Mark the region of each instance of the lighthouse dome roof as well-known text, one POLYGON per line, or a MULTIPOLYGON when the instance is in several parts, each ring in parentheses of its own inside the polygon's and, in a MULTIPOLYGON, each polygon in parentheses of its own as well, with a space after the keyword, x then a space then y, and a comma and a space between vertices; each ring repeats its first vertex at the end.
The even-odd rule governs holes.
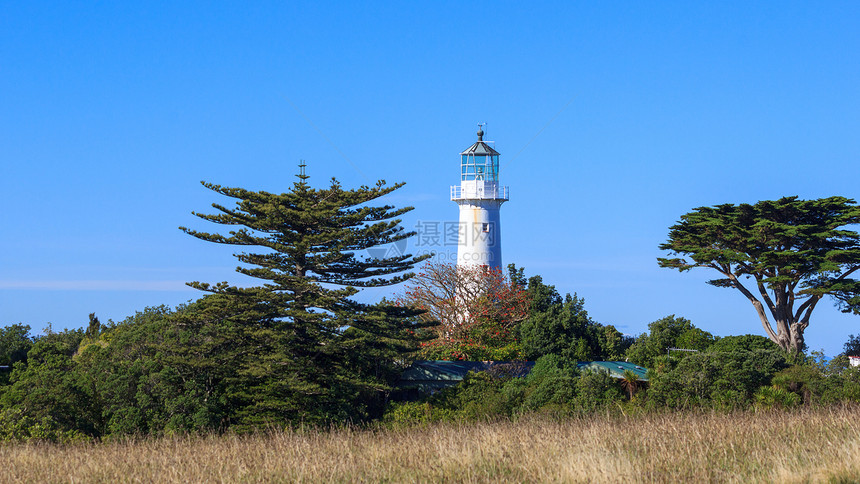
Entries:
POLYGON ((486 143, 482 141, 478 141, 464 151, 459 154, 464 155, 489 156, 497 156, 500 154, 496 150, 491 147, 486 143))
POLYGON ((479 129, 478 134, 478 141, 472 145, 464 151, 459 154, 463 155, 490 156, 498 156, 501 154, 488 145, 482 138, 484 133, 482 129, 479 129))

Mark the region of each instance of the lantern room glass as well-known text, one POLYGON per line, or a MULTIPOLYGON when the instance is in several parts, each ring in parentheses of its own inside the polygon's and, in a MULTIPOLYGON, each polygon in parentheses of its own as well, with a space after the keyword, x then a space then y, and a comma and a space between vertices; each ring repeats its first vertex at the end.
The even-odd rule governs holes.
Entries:
POLYGON ((499 169, 499 155, 494 155, 490 156, 469 154, 467 155, 461 155, 461 180, 466 181, 479 180, 497 182, 499 169))

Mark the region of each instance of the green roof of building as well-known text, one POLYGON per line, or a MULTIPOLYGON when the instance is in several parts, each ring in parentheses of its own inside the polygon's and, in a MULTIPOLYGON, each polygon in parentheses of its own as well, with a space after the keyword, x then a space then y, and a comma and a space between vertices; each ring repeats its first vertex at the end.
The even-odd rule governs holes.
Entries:
POLYGON ((592 361, 588 362, 577 362, 577 369, 582 370, 608 371, 611 376, 618 379, 624 378, 624 372, 628 370, 634 372, 640 381, 647 381, 647 369, 629 362, 619 361, 592 361))
MULTIPOLYGON (((430 361, 420 360, 415 362, 400 376, 400 385, 436 382, 443 385, 451 385, 463 380, 470 371, 479 372, 497 369, 516 376, 526 376, 536 364, 532 361, 513 361, 490 362, 470 361, 430 361)), ((610 376, 620 379, 624 377, 624 371, 629 370, 635 373, 640 381, 647 381, 647 369, 629 362, 619 361, 585 361, 577 363, 577 368, 581 371, 587 370, 608 372, 610 376)))
POLYGON ((496 362, 488 361, 484 362, 478 361, 426 361, 420 360, 415 362, 401 375, 400 380, 417 381, 438 381, 442 380, 460 382, 470 372, 480 372, 497 368, 511 369, 520 376, 526 376, 533 366, 535 362, 512 362, 504 361, 496 362))

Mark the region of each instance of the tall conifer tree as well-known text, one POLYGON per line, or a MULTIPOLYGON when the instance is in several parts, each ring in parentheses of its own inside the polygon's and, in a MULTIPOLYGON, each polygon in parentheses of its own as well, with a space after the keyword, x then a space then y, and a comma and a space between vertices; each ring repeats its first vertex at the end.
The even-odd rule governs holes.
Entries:
POLYGON ((328 189, 311 188, 302 163, 300 173, 290 192, 279 194, 224 187, 204 182, 205 187, 237 201, 234 209, 215 203, 216 214, 193 213, 206 221, 237 227, 226 235, 202 232, 180 226, 180 230, 205 241, 248 247, 248 251, 235 254, 241 264, 236 271, 264 282, 253 288, 240 288, 224 282, 215 285, 199 282, 188 283, 194 288, 231 297, 248 310, 239 320, 242 350, 237 357, 241 381, 233 386, 234 396, 240 403, 238 413, 240 421, 249 425, 311 421, 360 419, 373 412, 370 404, 386 386, 386 377, 390 377, 392 362, 415 348, 416 311, 383 303, 372 305, 351 299, 362 288, 393 285, 409 279, 414 265, 429 256, 394 254, 380 258, 364 255, 367 248, 399 242, 415 234, 402 229, 398 218, 413 207, 373 206, 371 202, 401 187, 402 183, 387 186, 382 180, 372 187, 346 190, 333 178, 328 189))

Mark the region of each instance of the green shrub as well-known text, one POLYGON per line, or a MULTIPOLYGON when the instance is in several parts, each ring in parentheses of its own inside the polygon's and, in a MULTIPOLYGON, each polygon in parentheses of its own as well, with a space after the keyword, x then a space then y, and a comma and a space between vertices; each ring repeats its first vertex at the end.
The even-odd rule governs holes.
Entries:
POLYGON ((469 374, 459 385, 447 388, 429 397, 425 401, 390 405, 384 419, 389 422, 424 422, 460 418, 471 420, 491 419, 502 417, 516 417, 532 413, 548 414, 557 416, 591 412, 622 401, 624 398, 617 381, 604 371, 590 371, 580 374, 573 363, 551 353, 539 359, 527 377, 515 377, 509 372, 495 370, 469 374))
POLYGON ((581 413, 588 413, 605 407, 611 404, 622 401, 624 397, 616 380, 610 376, 608 372, 602 371, 594 371, 590 370, 584 372, 576 379, 575 386, 576 390, 575 405, 577 411, 581 413))
POLYGON ((663 355, 666 355, 667 349, 673 347, 698 350, 706 350, 714 341, 714 337, 709 333, 695 327, 688 319, 671 315, 649 324, 649 332, 638 336, 635 341, 626 352, 627 358, 634 363, 649 368, 653 367, 656 359, 663 355))
POLYGON ((820 367, 812 364, 794 365, 783 370, 774 376, 773 385, 798 395, 803 403, 807 405, 818 404, 829 404, 844 400, 848 391, 856 394, 856 387, 846 378, 837 374, 825 376, 820 367))
POLYGON ((757 350, 778 350, 779 346, 768 338, 763 336, 749 334, 745 335, 729 336, 720 338, 707 349, 712 352, 754 351, 757 350))
POLYGON ((466 418, 473 419, 503 416, 510 416, 519 402, 509 400, 509 395, 503 391, 503 385, 512 378, 508 376, 496 376, 486 372, 470 373, 458 387, 457 397, 458 411, 466 418))
POLYGON ((43 441, 58 443, 69 443, 87 440, 89 438, 78 430, 64 430, 49 416, 44 416, 39 419, 26 415, 20 408, 0 410, 0 441, 16 441, 20 442, 43 441))
POLYGON ((560 375, 549 378, 542 379, 532 386, 524 396, 522 405, 519 410, 522 413, 539 410, 544 407, 551 406, 556 409, 565 408, 570 408, 574 403, 576 394, 575 387, 576 380, 572 377, 567 375, 560 375))
POLYGON ((842 389, 842 398, 849 401, 860 402, 860 367, 849 367, 839 374, 839 379, 842 389))
POLYGON ((739 408, 748 405, 760 387, 769 386, 774 375, 787 366, 785 359, 785 353, 780 350, 758 350, 750 351, 739 350, 728 352, 711 352, 695 353, 677 361, 665 360, 660 368, 650 372, 650 387, 647 393, 648 405, 652 407, 667 406, 673 408, 691 408, 701 406, 708 406, 716 408, 739 408))
POLYGON ((539 358, 526 378, 509 382, 506 387, 522 389, 521 405, 516 409, 516 413, 522 414, 536 411, 549 406, 553 407, 552 413, 568 412, 574 402, 575 392, 575 377, 577 373, 575 364, 570 364, 567 360, 556 354, 549 354, 539 358))
POLYGON ((786 408, 791 408, 797 406, 801 403, 801 399, 799 395, 776 386, 763 386, 754 394, 754 403, 756 408, 761 409, 786 408))
POLYGON ((403 426, 453 420, 456 418, 456 412, 436 406, 426 401, 421 402, 394 402, 390 403, 383 417, 383 422, 389 423, 398 426, 403 425, 403 426))

